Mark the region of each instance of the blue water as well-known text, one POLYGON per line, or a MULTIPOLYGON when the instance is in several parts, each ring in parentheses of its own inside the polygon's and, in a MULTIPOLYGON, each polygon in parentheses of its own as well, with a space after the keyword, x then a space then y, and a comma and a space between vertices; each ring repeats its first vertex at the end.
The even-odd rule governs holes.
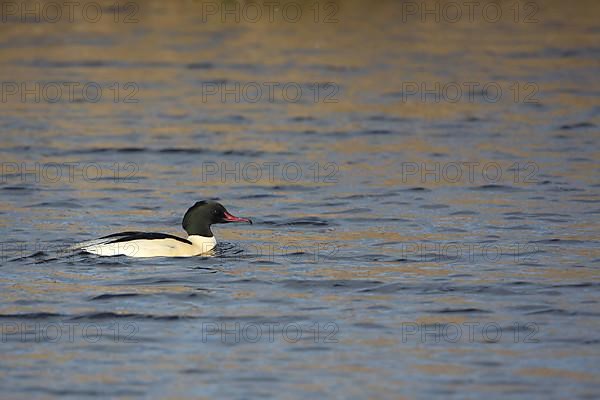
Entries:
POLYGON ((4 99, 0 109, 1 153, 0 384, 4 398, 94 397, 295 398, 598 398, 599 265, 600 158, 597 2, 536 2, 538 9, 523 9, 516 23, 509 4, 501 2, 506 18, 501 21, 424 22, 396 2, 364 2, 322 3, 316 24, 311 3, 299 2, 306 18, 293 24, 276 13, 274 22, 222 21, 219 14, 206 16, 200 4, 140 2, 135 9, 123 8, 115 24, 113 3, 105 3, 102 21, 22 22, 17 16, 0 25, 0 57, 4 99), (215 226, 219 246, 207 257, 145 259, 95 256, 67 250, 74 243, 121 231, 141 230, 182 235, 181 220, 188 207, 202 199, 217 199, 233 214, 252 218, 255 224, 215 226), (123 13, 133 12, 138 22, 122 23, 123 13), (522 20, 534 10, 535 23, 522 20), (332 12, 337 22, 322 22, 332 12), (491 102, 497 87, 503 95, 491 102))

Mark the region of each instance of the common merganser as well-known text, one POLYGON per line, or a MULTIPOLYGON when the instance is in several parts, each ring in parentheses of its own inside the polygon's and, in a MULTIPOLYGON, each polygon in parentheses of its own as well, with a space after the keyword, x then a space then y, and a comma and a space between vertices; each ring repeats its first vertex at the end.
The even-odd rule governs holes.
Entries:
POLYGON ((94 240, 78 244, 72 248, 103 256, 109 256, 124 255, 132 257, 188 257, 200 255, 208 252, 214 248, 217 242, 210 228, 212 224, 236 222, 246 222, 252 224, 250 219, 237 217, 229 213, 221 203, 211 201, 198 201, 185 213, 182 223, 183 228, 188 234, 187 239, 172 235, 160 233, 131 231, 113 234, 94 240))

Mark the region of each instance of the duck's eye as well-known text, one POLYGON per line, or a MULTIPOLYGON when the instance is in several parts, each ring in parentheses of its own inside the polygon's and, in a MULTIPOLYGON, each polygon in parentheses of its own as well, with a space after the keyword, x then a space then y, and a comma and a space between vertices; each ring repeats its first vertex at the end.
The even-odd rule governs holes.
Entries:
POLYGON ((217 211, 216 209, 212 211, 212 213, 213 215, 217 215, 218 213, 218 209, 217 211))

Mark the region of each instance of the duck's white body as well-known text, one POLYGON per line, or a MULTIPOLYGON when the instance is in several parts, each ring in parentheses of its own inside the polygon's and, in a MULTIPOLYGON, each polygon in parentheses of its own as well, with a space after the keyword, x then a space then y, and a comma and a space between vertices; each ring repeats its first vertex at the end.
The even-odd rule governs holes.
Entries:
POLYGON ((112 256, 123 255, 133 257, 190 257, 208 253, 215 247, 217 242, 214 236, 210 237, 206 237, 197 235, 189 235, 187 239, 171 237, 146 239, 135 239, 134 235, 131 240, 126 240, 127 237, 115 240, 116 237, 104 238, 84 243, 76 247, 87 252, 102 256, 112 256))

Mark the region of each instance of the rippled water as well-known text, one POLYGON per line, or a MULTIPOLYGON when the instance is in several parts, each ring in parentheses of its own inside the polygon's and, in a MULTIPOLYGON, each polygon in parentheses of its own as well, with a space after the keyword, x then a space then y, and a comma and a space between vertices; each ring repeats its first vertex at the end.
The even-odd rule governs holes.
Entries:
POLYGON ((123 7, 115 24, 113 3, 104 4, 104 18, 96 24, 77 16, 75 22, 21 21, 13 15, 0 25, 0 60, 2 73, 0 220, 3 250, 0 271, 0 378, 3 393, 9 397, 96 396, 231 398, 293 398, 315 396, 342 398, 598 398, 598 381, 599 156, 599 4, 593 1, 521 3, 516 24, 513 3, 499 2, 506 18, 494 23, 477 16, 474 22, 423 21, 405 5, 433 6, 426 2, 352 2, 319 3, 318 23, 313 22, 314 3, 298 2, 306 17, 296 24, 281 19, 222 23, 219 14, 207 16, 201 2, 140 2, 135 9, 123 7), (218 198, 233 214, 251 217, 256 224, 216 226, 219 247, 212 257, 137 259, 118 257, 103 258, 65 251, 73 243, 125 230, 142 230, 180 234, 182 213, 197 200, 218 198), (54 82, 63 88, 62 98, 40 86, 54 82), (429 90, 439 83, 443 98, 420 91, 424 82, 429 90), (271 82, 277 89, 254 100, 257 86, 264 90, 271 82), (123 14, 133 11, 138 22, 122 24, 123 14), (64 82, 80 83, 69 99, 64 82), (238 82, 240 89, 221 98, 223 85, 233 89, 238 82), (478 83, 457 98, 455 88, 478 83), (493 102, 484 87, 503 93, 493 102), (102 87, 102 97, 93 103, 95 85, 102 87), (21 83, 34 92, 22 99, 21 83), (328 14, 338 22, 322 23, 328 14))

